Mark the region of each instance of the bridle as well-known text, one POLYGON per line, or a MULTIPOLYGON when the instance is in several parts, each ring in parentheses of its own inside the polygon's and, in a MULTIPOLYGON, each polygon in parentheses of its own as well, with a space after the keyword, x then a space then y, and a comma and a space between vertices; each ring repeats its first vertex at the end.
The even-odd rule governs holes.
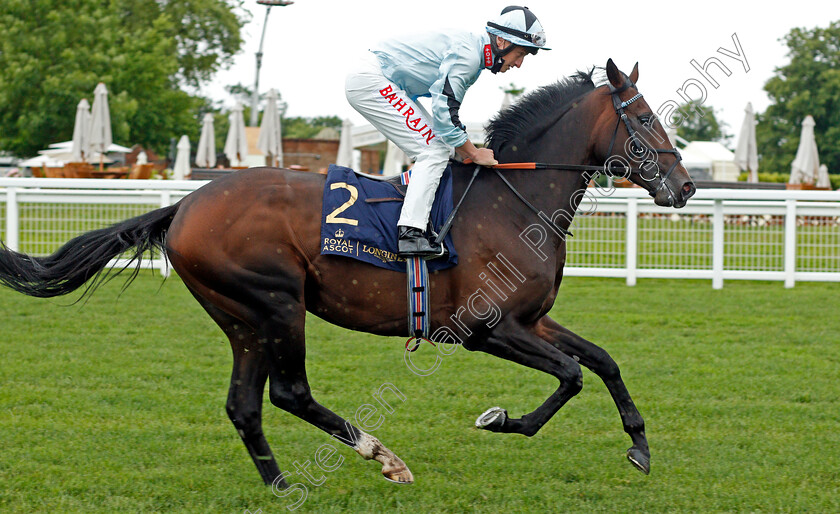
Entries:
MULTIPOLYGON (((539 216, 541 212, 523 196, 504 175, 500 170, 529 170, 544 169, 548 170, 605 172, 609 176, 616 176, 618 169, 627 172, 637 171, 644 181, 659 179, 659 185, 649 193, 652 198, 664 187, 668 194, 673 206, 676 202, 676 196, 667 184, 668 179, 682 159, 678 149, 661 149, 651 148, 644 144, 632 126, 625 110, 630 105, 644 96, 640 93, 625 101, 620 101, 619 94, 631 87, 635 88, 635 84, 627 79, 626 86, 618 89, 608 84, 614 108, 618 118, 607 153, 607 162, 601 166, 531 162, 498 164, 490 167, 506 185, 528 208, 539 216), (629 135, 630 151, 640 164, 640 168, 634 168, 621 164, 612 166, 612 153, 617 137, 618 129, 623 121, 629 135), (675 159, 663 177, 657 159, 643 158, 651 153, 659 154, 668 153, 675 155, 675 159), (643 173, 646 165, 652 165, 656 171, 653 177, 647 179, 643 173)), ((464 191, 460 200, 456 205, 435 240, 438 244, 442 242, 451 225, 460 206, 483 166, 476 165, 474 172, 464 191)), ((561 119, 576 103, 572 102, 556 119, 561 119)), ((572 235, 564 230, 564 234, 572 235)))
POLYGON ((672 204, 676 203, 676 198, 672 190, 667 184, 668 179, 682 159, 678 149, 662 149, 650 148, 641 141, 637 133, 631 125, 629 119, 624 109, 644 96, 640 93, 625 101, 620 100, 619 93, 631 87, 635 88, 635 84, 629 82, 620 91, 608 83, 614 108, 618 118, 607 153, 608 157, 605 167, 608 168, 620 124, 623 122, 628 132, 630 145, 629 149, 635 160, 639 161, 641 179, 651 181, 659 178, 659 183, 655 189, 649 192, 651 197, 655 197, 659 190, 664 187, 668 194, 672 204), (651 159, 647 157, 652 153, 658 155, 664 153, 669 153, 675 155, 675 159, 663 177, 657 158, 651 159), (656 169, 654 176, 648 179, 641 172, 646 171, 648 165, 656 169))

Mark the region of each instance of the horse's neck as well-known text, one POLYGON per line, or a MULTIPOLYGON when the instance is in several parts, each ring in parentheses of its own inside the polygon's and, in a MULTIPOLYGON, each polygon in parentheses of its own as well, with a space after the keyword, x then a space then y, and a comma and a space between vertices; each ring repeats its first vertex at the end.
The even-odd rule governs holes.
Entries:
MULTIPOLYGON (((595 124, 591 111, 580 107, 568 113, 533 142, 518 148, 515 152, 508 150, 498 156, 500 162, 538 162, 562 165, 576 165, 593 164, 591 139, 595 124)), ((559 169, 515 172, 504 172, 513 186, 538 209, 564 229, 568 229, 588 182, 583 172, 559 169)))
POLYGON ((587 164, 592 164, 592 140, 597 120, 593 113, 595 103, 590 96, 577 108, 571 110, 534 140, 517 151, 535 162, 578 165, 587 164))
MULTIPOLYGON (((508 241, 519 241, 525 233, 533 229, 541 232, 545 236, 539 245, 542 252, 558 255, 579 204, 585 184, 580 174, 554 170, 507 170, 498 172, 511 184, 515 192, 496 176, 494 170, 482 169, 459 211, 458 219, 469 220, 480 219, 491 214, 495 230, 509 234, 508 241), (518 198, 517 193, 523 198, 518 198)), ((475 165, 456 164, 453 168, 453 191, 455 204, 459 201, 475 169, 475 165)), ((530 235, 542 240, 542 235, 530 235)))

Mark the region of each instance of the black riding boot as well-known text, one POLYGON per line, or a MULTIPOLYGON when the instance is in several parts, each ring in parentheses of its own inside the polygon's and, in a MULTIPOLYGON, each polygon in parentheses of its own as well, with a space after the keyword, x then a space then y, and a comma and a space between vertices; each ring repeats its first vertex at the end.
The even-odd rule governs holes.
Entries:
POLYGON ((410 257, 425 257, 440 256, 444 255, 443 248, 428 239, 423 231, 414 227, 400 226, 398 228, 399 237, 398 246, 398 255, 403 258, 410 257))

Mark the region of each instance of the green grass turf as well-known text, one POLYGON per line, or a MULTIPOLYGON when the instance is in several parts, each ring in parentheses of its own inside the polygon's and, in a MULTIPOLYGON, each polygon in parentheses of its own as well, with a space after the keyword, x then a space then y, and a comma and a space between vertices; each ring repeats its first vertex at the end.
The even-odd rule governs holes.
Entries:
MULTIPOLYGON (((639 474, 623 457, 630 443, 604 385, 591 372, 584 371, 584 388, 533 438, 472 429, 476 415, 496 404, 519 416, 537 407, 556 387, 553 378, 489 356, 457 350, 429 377, 414 376, 403 362, 402 340, 350 332, 308 317, 308 374, 316 399, 348 418, 385 382, 395 385, 406 397, 373 434, 406 461, 417 479, 413 486, 392 485, 379 476, 379 465, 336 443, 344 462, 317 488, 296 474, 289 483, 307 485, 309 495, 297 512, 837 512, 840 508, 840 333, 838 285, 802 283, 787 291, 780 283, 727 282, 723 290, 713 291, 708 281, 642 280, 631 289, 617 279, 567 278, 552 314, 565 326, 605 347, 620 365, 624 379, 646 421, 652 453, 652 475, 639 474)), ((146 271, 120 296, 120 277, 97 292, 86 304, 70 305, 72 299, 39 300, 0 290, 0 512, 244 512, 283 513, 296 495, 280 498, 262 483, 224 411, 231 360, 227 341, 175 276, 165 281, 146 271)), ((332 441, 318 430, 266 402, 263 425, 282 470, 294 471, 294 463, 312 462, 319 447, 332 441)), ((425 366, 435 354, 425 345, 416 357, 425 366)))

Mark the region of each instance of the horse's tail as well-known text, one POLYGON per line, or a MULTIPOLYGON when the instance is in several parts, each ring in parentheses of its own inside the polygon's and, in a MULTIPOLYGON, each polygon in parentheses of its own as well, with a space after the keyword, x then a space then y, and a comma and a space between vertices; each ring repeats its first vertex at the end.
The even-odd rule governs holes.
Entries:
POLYGON ((26 295, 38 297, 54 297, 69 293, 88 283, 82 297, 93 292, 109 276, 101 273, 111 260, 130 251, 128 264, 116 272, 120 273, 136 262, 133 272, 126 282, 126 286, 137 276, 143 255, 147 251, 159 250, 165 257, 165 241, 166 233, 180 205, 174 204, 116 224, 109 227, 85 233, 69 241, 51 255, 43 257, 33 257, 10 250, 0 242, 0 283, 26 295))

